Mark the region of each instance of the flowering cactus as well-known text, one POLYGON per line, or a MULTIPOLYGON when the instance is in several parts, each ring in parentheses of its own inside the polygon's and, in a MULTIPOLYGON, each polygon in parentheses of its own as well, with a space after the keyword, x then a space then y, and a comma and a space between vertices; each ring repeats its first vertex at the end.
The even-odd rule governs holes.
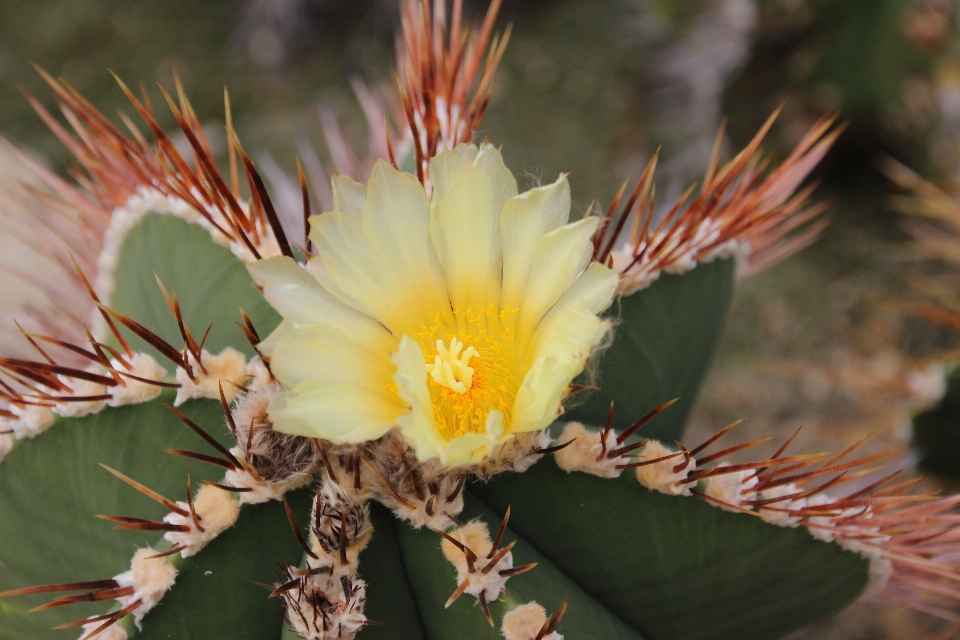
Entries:
POLYGON ((125 135, 66 84, 48 77, 72 133, 32 99, 39 113, 75 155, 82 173, 74 184, 44 172, 51 193, 20 193, 39 237, 72 273, 77 290, 54 293, 61 312, 36 318, 42 330, 22 332, 37 358, 0 358, 0 451, 0 632, 6 637, 69 637, 68 628, 86 638, 504 638, 508 640, 724 638, 775 638, 839 610, 865 593, 955 616, 954 500, 907 494, 913 485, 865 475, 876 456, 788 452, 790 439, 769 456, 731 457, 763 443, 719 444, 735 425, 688 447, 678 441, 727 313, 735 281, 809 243, 823 226, 801 185, 838 133, 821 121, 779 167, 762 160, 759 146, 769 123, 743 151, 722 165, 718 146, 697 196, 692 189, 667 211, 655 206, 654 157, 632 189, 623 188, 605 213, 573 215, 566 176, 522 193, 496 147, 474 141, 506 39, 493 36, 497 1, 477 28, 464 28, 460 1, 447 21, 445 3, 405 2, 398 65, 401 122, 372 117, 382 157, 358 164, 367 175, 333 175, 327 212, 312 216, 313 199, 302 174, 303 212, 279 211, 228 122, 229 171, 221 175, 186 97, 164 95, 192 150, 192 160, 180 155, 146 103, 126 92, 153 137, 152 143, 132 124, 125 135))

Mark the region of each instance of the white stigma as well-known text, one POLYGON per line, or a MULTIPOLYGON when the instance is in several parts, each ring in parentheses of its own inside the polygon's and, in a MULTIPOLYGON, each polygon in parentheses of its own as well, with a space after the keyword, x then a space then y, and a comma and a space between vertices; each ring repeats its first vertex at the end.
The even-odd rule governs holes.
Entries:
POLYGON ((435 357, 434 363, 426 365, 428 372, 436 383, 461 394, 465 393, 472 385, 474 369, 468 366, 472 357, 479 355, 475 348, 471 346, 461 353, 464 344, 455 338, 451 338, 449 350, 440 339, 436 344, 438 353, 435 357))

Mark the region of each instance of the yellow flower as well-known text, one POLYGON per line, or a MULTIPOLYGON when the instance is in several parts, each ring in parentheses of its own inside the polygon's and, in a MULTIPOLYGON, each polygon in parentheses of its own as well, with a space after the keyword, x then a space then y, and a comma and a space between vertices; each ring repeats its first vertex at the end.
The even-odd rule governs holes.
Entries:
POLYGON ((284 320, 263 345, 278 379, 290 390, 275 397, 268 410, 276 430, 344 444, 374 440, 397 426, 420 460, 437 459, 442 465, 459 466, 481 462, 515 434, 545 429, 560 413, 569 386, 610 327, 598 315, 609 306, 617 285, 617 274, 590 259, 598 218, 590 217, 567 224, 570 207, 569 184, 563 175, 555 183, 518 195, 516 182, 496 148, 460 145, 455 151, 444 151, 431 161, 432 198, 416 179, 380 161, 365 186, 340 175, 333 180, 336 210, 311 218, 311 238, 317 253, 305 268, 282 256, 250 264, 250 272, 284 320))

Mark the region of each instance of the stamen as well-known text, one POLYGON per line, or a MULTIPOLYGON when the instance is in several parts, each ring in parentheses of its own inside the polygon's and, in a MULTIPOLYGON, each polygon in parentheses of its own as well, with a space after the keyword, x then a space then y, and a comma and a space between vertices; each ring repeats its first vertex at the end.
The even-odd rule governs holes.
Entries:
POLYGON ((466 393, 471 387, 475 370, 468 366, 472 357, 479 355, 477 351, 472 345, 461 354, 464 344, 455 338, 451 338, 449 349, 444 344, 442 340, 436 340, 437 353, 433 364, 427 364, 427 370, 436 383, 451 389, 458 393, 466 393))

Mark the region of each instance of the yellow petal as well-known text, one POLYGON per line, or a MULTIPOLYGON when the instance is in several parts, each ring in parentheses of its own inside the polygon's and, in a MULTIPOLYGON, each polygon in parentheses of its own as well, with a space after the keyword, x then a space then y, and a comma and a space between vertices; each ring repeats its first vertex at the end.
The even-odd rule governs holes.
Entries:
POLYGON ((528 370, 532 361, 540 351, 542 344, 551 338, 554 323, 563 321, 566 307, 572 306, 590 314, 597 315, 606 310, 613 301, 619 280, 617 272, 599 263, 592 263, 564 294, 542 320, 527 347, 526 360, 522 366, 524 371, 528 370))
POLYGON ((520 312, 517 335, 520 342, 528 340, 547 311, 556 303, 582 270, 588 265, 594 247, 590 240, 599 222, 598 217, 589 217, 579 221, 562 226, 541 237, 533 249, 533 264, 538 265, 529 275, 520 312))
POLYGON ((436 204, 443 198, 449 188, 453 174, 472 164, 473 159, 478 151, 473 145, 459 145, 455 150, 445 149, 430 160, 430 177, 433 187, 432 203, 436 204))
POLYGON ((304 381, 312 379, 323 382, 349 385, 385 399, 397 401, 396 394, 391 390, 393 369, 389 362, 389 356, 393 349, 382 352, 363 343, 359 343, 343 332, 325 324, 297 329, 288 329, 281 336, 273 353, 273 372, 284 385, 292 388, 304 381))
POLYGON ((436 427, 433 409, 427 383, 427 373, 424 355, 420 345, 410 337, 402 336, 398 349, 391 359, 396 368, 394 378, 399 396, 408 407, 408 411, 397 418, 397 423, 405 439, 416 451, 419 460, 437 456, 442 446, 442 439, 436 427))
POLYGON ((334 210, 341 211, 357 218, 359 218, 364 207, 367 194, 367 186, 352 179, 346 176, 338 174, 332 178, 331 183, 332 187, 334 210))
MULTIPOLYGON (((417 309, 423 314, 421 321, 428 322, 432 320, 437 310, 450 306, 438 259, 430 239, 430 217, 428 200, 423 188, 416 178, 395 169, 383 160, 378 160, 374 166, 367 188, 367 196, 362 215, 362 229, 371 246, 379 257, 380 267, 384 272, 395 275, 405 306, 417 309)), ((399 327, 395 333, 412 333, 422 328, 418 325, 399 327)))
POLYGON ((554 184, 534 189, 507 200, 503 208, 500 221, 503 250, 502 308, 521 308, 528 278, 534 259, 534 246, 541 236, 568 222, 570 207, 570 195, 569 184, 564 174, 554 184))
POLYGON ((386 434, 394 425, 403 408, 347 385, 328 385, 313 380, 303 382, 290 391, 278 394, 269 405, 268 414, 275 430, 285 433, 327 440, 336 444, 357 443, 376 439, 386 434))
POLYGON ((559 312, 543 337, 538 350, 516 396, 511 433, 544 429, 561 414, 561 403, 573 378, 582 371, 593 348, 601 342, 609 328, 609 322, 602 320, 580 305, 566 305, 559 312))
POLYGON ((265 298, 284 319, 296 326, 305 326, 317 324, 327 324, 353 336, 355 340, 385 351, 392 350, 396 342, 381 325, 368 316, 340 302, 322 288, 314 277, 288 257, 278 256, 247 264, 247 268, 256 283, 262 288, 265 298))
POLYGON ((395 276, 380 265, 380 258, 367 239, 358 221, 342 212, 334 211, 311 218, 311 239, 317 247, 318 258, 325 272, 317 277, 327 276, 329 283, 321 279, 326 289, 355 305, 359 310, 375 319, 393 333, 400 334, 405 327, 420 325, 420 310, 409 304, 405 297, 403 289, 395 276))
POLYGON ((495 194, 491 181, 483 171, 471 165, 465 165, 451 175, 450 184, 431 212, 431 235, 441 263, 449 297, 455 309, 480 311, 489 304, 499 304, 500 264, 501 253, 500 248, 499 211, 496 207, 495 194))
POLYGON ((606 309, 614 298, 618 282, 618 273, 598 263, 592 263, 541 321, 528 348, 522 368, 526 373, 515 400, 511 433, 545 428, 558 416, 561 403, 573 378, 579 375, 592 351, 601 343, 609 330, 610 323, 596 316, 606 309))
POLYGON ((495 147, 489 144, 483 144, 480 148, 479 152, 473 160, 473 164, 487 175, 493 188, 494 194, 494 206, 499 215, 505 202, 519 193, 516 180, 503 161, 501 152, 495 147))

